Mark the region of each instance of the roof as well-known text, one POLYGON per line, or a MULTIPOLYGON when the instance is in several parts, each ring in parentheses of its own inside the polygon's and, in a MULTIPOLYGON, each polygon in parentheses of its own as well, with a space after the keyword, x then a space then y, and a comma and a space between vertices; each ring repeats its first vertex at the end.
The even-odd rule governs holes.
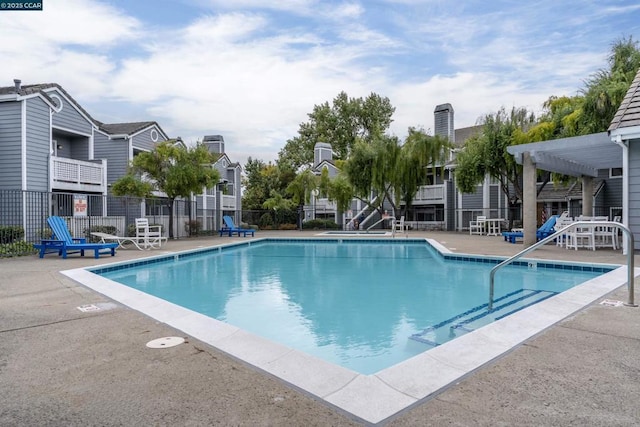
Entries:
POLYGON ((630 127, 640 126, 640 69, 635 78, 631 84, 608 129, 610 132, 618 129, 630 127))
POLYGON ((41 84, 24 85, 20 85, 20 89, 16 91, 15 83, 13 86, 0 87, 0 95, 5 95, 16 94, 20 96, 26 96, 38 94, 44 97, 53 105, 57 105, 56 101, 47 94, 47 90, 56 89, 61 93, 96 126, 103 131, 112 135, 122 134, 131 135, 153 125, 157 126, 160 131, 166 136, 166 134, 162 129, 157 122, 153 121, 124 123, 105 124, 95 119, 60 85, 56 83, 39 83, 41 84))
POLYGON ((15 86, 0 87, 0 95, 16 94, 20 96, 25 96, 39 94, 44 97, 53 105, 57 105, 57 102, 51 98, 49 96, 45 90, 50 89, 56 89, 62 93, 69 101, 73 103, 75 107, 79 110, 96 125, 99 123, 67 92, 57 83, 40 83, 42 84, 24 85, 20 85, 20 88, 17 92, 15 86))
POLYGON ((522 157, 525 152, 529 152, 538 169, 574 176, 588 176, 597 177, 599 169, 622 167, 622 148, 611 140, 606 131, 594 134, 512 146, 507 147, 507 151, 513 155, 517 163, 522 164, 522 157))
POLYGON ((454 145, 457 146, 462 147, 467 140, 472 137, 482 132, 483 125, 477 125, 456 129, 454 131, 454 145))
POLYGON ((156 121, 147 121, 145 122, 117 123, 111 124, 107 124, 99 122, 95 122, 99 125, 99 128, 107 133, 112 135, 123 134, 130 135, 135 133, 148 127, 155 125, 160 128, 156 121))
MULTIPOLYGON (((580 200, 583 198, 582 191, 582 181, 579 180, 570 184, 560 184, 556 185, 552 182, 547 183, 537 196, 537 201, 542 202, 567 201, 568 200, 580 200)), ((593 191, 594 196, 605 186, 605 180, 594 180, 593 191)))

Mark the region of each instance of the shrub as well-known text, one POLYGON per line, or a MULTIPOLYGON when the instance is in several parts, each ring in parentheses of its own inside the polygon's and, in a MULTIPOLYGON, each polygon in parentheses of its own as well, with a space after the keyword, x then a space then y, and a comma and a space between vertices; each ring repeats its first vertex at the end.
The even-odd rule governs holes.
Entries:
POLYGON ((20 226, 0 226, 0 244, 4 244, 22 240, 24 237, 24 229, 20 226))
POLYGON ((24 241, 16 241, 16 242, 0 244, 0 257, 8 257, 30 255, 36 253, 37 251, 32 244, 24 241))
POLYGON ((339 225, 335 221, 329 220, 318 219, 314 219, 303 222, 303 229, 311 229, 309 230, 318 229, 332 229, 334 230, 339 229, 339 225))
POLYGON ((185 230, 188 234, 189 236, 193 236, 201 234, 202 226, 201 222, 197 220, 187 220, 189 221, 185 221, 185 230))
POLYGON ((279 226, 279 230, 295 230, 297 229, 297 225, 295 224, 280 224, 279 226))
POLYGON ((259 222, 259 224, 261 228, 268 228, 272 226, 274 222, 272 217, 270 213, 265 213, 260 217, 259 222))

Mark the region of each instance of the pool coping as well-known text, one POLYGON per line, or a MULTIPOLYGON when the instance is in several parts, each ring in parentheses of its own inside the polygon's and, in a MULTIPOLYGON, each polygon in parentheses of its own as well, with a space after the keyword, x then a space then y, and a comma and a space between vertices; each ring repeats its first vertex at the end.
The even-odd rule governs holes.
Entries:
MULTIPOLYGON (((371 375, 360 374, 250 333, 217 320, 94 274, 92 270, 133 263, 128 261, 68 270, 60 272, 73 280, 122 304, 169 325, 230 355, 321 399, 334 407, 368 423, 379 423, 431 398, 447 387, 590 304, 614 290, 626 284, 626 267, 619 265, 583 263, 587 265, 601 265, 616 269, 587 281, 571 289, 481 328, 371 375)), ((179 253, 194 253, 235 246, 239 243, 228 243, 179 253)), ((454 254, 433 239, 417 239, 429 242, 441 255, 454 254)), ((479 258, 505 259, 497 256, 487 257, 455 253, 456 256, 479 258)), ((142 259, 140 261, 166 258, 173 255, 164 254, 142 259)), ((556 264, 582 264, 577 262, 544 261, 556 264)), ((275 239, 255 239, 253 243, 275 239)))

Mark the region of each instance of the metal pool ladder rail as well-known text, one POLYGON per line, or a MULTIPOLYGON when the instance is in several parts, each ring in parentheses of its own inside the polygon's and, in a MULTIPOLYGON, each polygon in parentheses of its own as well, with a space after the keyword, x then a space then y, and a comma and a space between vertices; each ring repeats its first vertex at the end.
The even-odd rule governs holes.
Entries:
POLYGON ((573 227, 586 226, 603 226, 614 227, 622 230, 627 239, 627 277, 628 299, 626 306, 637 307, 637 304, 634 303, 634 237, 630 230, 624 225, 618 222, 608 221, 579 221, 570 224, 511 257, 493 267, 490 273, 490 293, 489 297, 488 310, 492 310, 494 297, 494 283, 497 270, 554 239, 560 236, 573 227))

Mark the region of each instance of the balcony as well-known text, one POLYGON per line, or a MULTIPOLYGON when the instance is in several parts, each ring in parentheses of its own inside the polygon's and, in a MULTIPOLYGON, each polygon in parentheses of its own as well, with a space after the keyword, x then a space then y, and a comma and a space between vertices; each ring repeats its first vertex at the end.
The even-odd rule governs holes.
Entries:
POLYGON ((425 186, 420 186, 417 192, 413 201, 413 204, 423 205, 426 204, 445 204, 445 185, 423 185, 425 186))
POLYGON ((106 166, 104 160, 99 163, 52 156, 52 188, 56 190, 79 191, 97 193, 106 193, 106 166))
POLYGON ((223 210, 235 210, 236 208, 236 196, 232 195, 222 195, 222 202, 221 200, 223 210))

